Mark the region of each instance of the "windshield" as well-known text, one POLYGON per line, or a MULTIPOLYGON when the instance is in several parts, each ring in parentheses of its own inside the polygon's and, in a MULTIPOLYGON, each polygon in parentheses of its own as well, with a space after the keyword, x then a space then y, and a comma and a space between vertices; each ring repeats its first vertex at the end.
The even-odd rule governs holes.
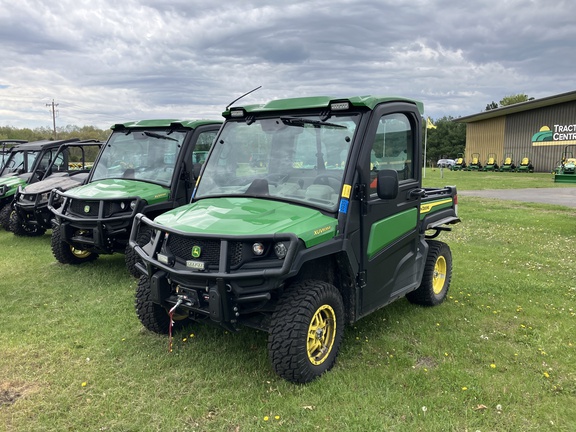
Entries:
POLYGON ((317 116, 295 117, 287 116, 257 120, 251 123, 227 121, 207 163, 194 198, 201 198, 211 196, 240 196, 263 197, 299 202, 329 210, 335 210, 338 204, 347 157, 359 117, 349 115, 330 118, 326 123, 317 116))
POLYGON ((1 175, 5 175, 17 172, 18 174, 22 174, 28 172, 33 167, 33 163, 39 151, 12 151, 9 156, 1 173, 1 175))
POLYGON ((114 132, 104 147, 99 159, 95 165, 92 181, 107 179, 135 179, 154 183, 166 186, 170 186, 178 154, 186 135, 186 132, 168 132, 156 130, 144 131, 114 132))

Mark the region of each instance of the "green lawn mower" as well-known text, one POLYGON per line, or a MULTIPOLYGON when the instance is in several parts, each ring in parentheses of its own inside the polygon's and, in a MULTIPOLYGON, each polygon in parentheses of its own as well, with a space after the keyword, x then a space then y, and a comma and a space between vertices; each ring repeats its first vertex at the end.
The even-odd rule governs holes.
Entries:
POLYGON ((482 165, 480 162, 480 154, 478 153, 474 153, 473 152, 471 161, 467 168, 468 171, 478 171, 482 170, 482 165))
POLYGON ((576 159, 574 156, 574 152, 568 148, 576 148, 576 146, 566 146, 563 152, 562 157, 558 165, 554 171, 554 182, 561 183, 576 183, 576 159))
POLYGON ((501 164, 499 168, 500 173, 501 172, 511 172, 515 171, 516 167, 515 163, 514 162, 513 156, 511 153, 507 153, 506 155, 505 153, 504 159, 501 164))
POLYGON ((532 173, 534 172, 534 168, 532 164, 531 160, 529 156, 523 156, 520 163, 516 168, 516 172, 525 172, 532 173))
POLYGON ((452 168, 452 171, 461 171, 466 169, 467 165, 465 161, 464 155, 463 153, 459 153, 452 168))
POLYGON ((498 171, 499 167, 497 163, 497 157, 496 153, 489 153, 483 171, 498 171))

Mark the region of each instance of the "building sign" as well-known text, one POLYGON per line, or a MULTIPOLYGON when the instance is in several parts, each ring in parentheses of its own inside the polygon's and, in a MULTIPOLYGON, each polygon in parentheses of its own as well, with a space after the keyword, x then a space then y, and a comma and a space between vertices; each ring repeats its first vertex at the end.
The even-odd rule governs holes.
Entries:
POLYGON ((576 124, 565 125, 559 124, 555 124, 552 129, 548 126, 542 126, 539 132, 535 133, 532 138, 532 146, 543 146, 566 145, 576 144, 576 124))

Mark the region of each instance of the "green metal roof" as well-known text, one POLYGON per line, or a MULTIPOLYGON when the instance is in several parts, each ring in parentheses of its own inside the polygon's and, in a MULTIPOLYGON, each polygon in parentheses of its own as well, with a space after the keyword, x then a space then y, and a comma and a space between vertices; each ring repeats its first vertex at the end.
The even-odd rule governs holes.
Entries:
POLYGON ((401 101, 415 104, 422 115, 424 112, 424 107, 422 102, 412 99, 394 96, 379 96, 367 95, 365 96, 343 97, 323 96, 304 97, 273 100, 264 104, 258 104, 232 107, 227 111, 223 112, 223 116, 228 116, 231 109, 237 109, 242 108, 248 113, 260 113, 276 111, 285 111, 299 109, 314 109, 329 108, 331 102, 340 102, 349 101, 353 107, 363 107, 372 110, 378 104, 383 103, 401 101))

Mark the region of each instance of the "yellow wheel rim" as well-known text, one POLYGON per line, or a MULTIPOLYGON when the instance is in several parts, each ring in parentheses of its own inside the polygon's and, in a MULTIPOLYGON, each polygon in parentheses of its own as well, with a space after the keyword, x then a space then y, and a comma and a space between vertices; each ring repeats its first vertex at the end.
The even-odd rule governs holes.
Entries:
POLYGON ((73 255, 78 258, 80 259, 84 259, 91 255, 91 252, 86 250, 78 249, 72 246, 71 245, 70 249, 73 255))
POLYGON ((432 283, 433 287, 434 294, 438 295, 441 293, 444 287, 447 274, 447 265, 446 260, 444 256, 440 256, 437 260, 435 265, 432 283))
POLYGON ((315 313, 310 323, 308 331, 307 348, 308 357, 311 363, 315 365, 320 365, 327 359, 333 348, 336 332, 336 316, 333 308, 328 305, 323 305, 315 313))

